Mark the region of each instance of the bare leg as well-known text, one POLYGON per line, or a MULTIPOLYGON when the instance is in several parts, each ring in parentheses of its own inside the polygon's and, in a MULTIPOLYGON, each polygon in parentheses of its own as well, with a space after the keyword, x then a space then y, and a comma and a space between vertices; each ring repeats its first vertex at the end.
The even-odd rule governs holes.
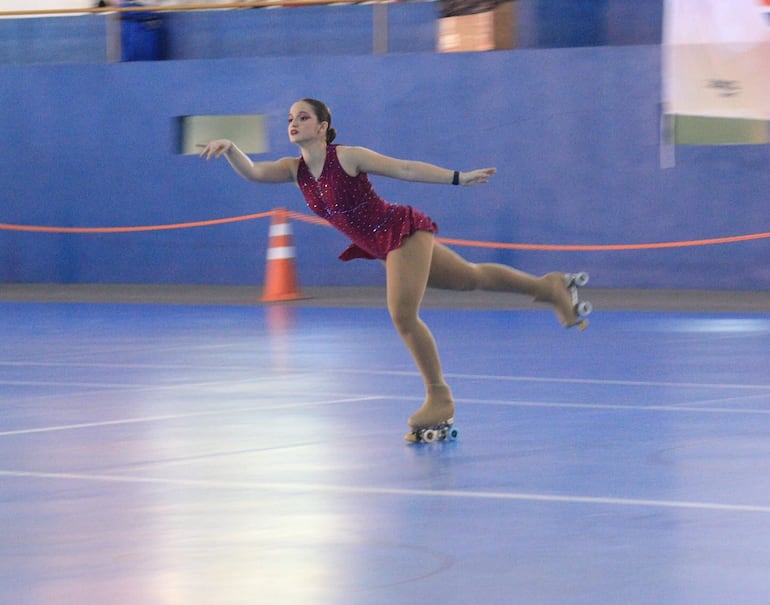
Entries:
POLYGON ((455 290, 482 290, 517 293, 529 295, 537 301, 551 303, 558 317, 564 327, 570 327, 579 323, 579 319, 573 307, 571 298, 561 273, 551 273, 538 277, 501 264, 487 263, 476 264, 468 262, 454 251, 439 243, 435 243, 431 263, 428 286, 433 288, 455 290))
POLYGON ((454 417, 454 405, 450 390, 445 382, 435 341, 429 329, 419 317, 419 310, 428 281, 434 244, 433 235, 427 232, 418 232, 405 240, 400 248, 391 252, 386 259, 387 287, 387 304, 393 323, 410 352, 424 380, 427 394, 422 407, 408 421, 413 428, 429 427, 454 417))
POLYGON ((575 325, 578 319, 572 306, 571 299, 561 273, 552 273, 539 277, 499 264, 486 263, 478 264, 470 263, 448 248, 434 241, 432 234, 420 231, 405 239, 401 247, 389 254, 385 262, 387 278, 387 304, 393 323, 411 354, 425 382, 426 398, 421 408, 409 418, 409 424, 414 428, 425 428, 453 418, 455 409, 451 392, 445 381, 435 341, 429 329, 419 317, 419 310, 427 287, 455 290, 470 290, 477 289, 527 294, 540 301, 551 303, 564 326, 575 325))

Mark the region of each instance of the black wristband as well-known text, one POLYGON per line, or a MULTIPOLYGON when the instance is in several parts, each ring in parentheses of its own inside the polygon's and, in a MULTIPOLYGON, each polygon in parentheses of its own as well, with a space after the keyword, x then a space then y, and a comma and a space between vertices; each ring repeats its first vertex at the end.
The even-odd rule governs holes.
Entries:
POLYGON ((459 171, 455 170, 453 175, 452 184, 456 186, 460 184, 459 181, 459 175, 460 175, 459 171))

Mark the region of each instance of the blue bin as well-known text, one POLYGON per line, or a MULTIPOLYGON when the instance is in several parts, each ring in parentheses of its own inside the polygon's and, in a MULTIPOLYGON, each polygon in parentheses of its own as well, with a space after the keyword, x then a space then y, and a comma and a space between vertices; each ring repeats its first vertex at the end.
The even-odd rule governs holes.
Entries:
MULTIPOLYGON (((122 48, 121 61, 148 61, 165 59, 165 28, 163 20, 160 14, 155 12, 136 12, 121 13, 121 44, 122 48)), ((142 7, 140 2, 122 2, 120 6, 129 7, 142 7)))

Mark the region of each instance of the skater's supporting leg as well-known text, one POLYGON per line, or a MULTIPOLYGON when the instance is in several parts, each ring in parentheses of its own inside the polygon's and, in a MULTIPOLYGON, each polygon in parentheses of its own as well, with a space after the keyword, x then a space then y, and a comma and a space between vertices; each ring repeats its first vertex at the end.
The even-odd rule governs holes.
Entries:
POLYGON ((452 250, 441 244, 436 242, 434 246, 428 283, 429 287, 440 289, 459 290, 480 290, 517 293, 531 296, 534 300, 552 304, 559 319, 566 328, 575 325, 579 319, 574 309, 569 291, 564 282, 563 273, 550 273, 542 277, 538 277, 501 264, 489 263, 470 263, 452 250))
POLYGON ((435 341, 429 329, 419 317, 419 310, 427 283, 434 243, 432 233, 418 232, 405 240, 401 247, 389 253, 385 263, 387 275, 387 304, 393 323, 409 350, 424 380, 427 394, 423 407, 408 420, 413 427, 429 426, 450 419, 454 414, 454 405, 449 388, 445 382, 435 341))

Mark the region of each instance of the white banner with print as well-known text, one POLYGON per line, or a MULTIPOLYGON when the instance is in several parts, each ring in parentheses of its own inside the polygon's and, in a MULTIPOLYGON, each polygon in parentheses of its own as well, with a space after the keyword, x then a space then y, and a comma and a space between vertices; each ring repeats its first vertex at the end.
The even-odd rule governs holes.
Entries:
POLYGON ((663 97, 665 112, 670 114, 770 120, 770 23, 767 18, 768 0, 665 0, 663 36, 663 97))

